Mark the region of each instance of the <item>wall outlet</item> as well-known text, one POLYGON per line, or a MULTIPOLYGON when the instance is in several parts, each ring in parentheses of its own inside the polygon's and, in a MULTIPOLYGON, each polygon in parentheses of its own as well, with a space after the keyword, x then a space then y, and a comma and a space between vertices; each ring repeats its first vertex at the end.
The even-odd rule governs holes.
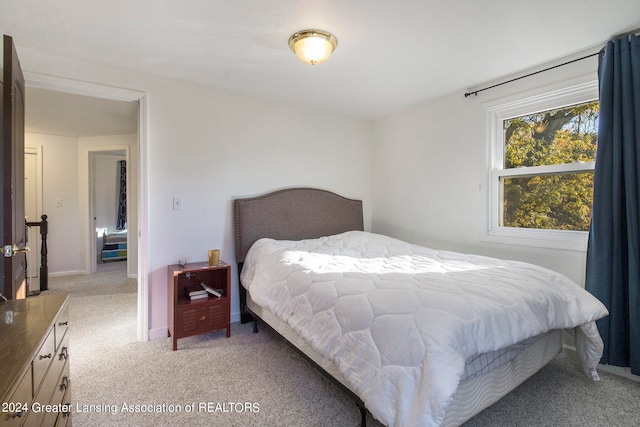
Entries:
POLYGON ((175 197, 174 195, 173 200, 173 210, 182 210, 182 198, 180 197, 175 197))

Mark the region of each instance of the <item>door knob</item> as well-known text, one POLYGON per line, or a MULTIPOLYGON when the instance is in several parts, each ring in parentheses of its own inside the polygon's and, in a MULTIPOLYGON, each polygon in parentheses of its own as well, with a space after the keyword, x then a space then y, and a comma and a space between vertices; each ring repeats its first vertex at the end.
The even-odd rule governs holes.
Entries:
POLYGON ((10 257, 14 256, 18 253, 25 253, 30 251, 30 248, 28 247, 19 248, 17 245, 13 244, 14 245, 5 245, 3 249, 4 249, 4 256, 6 257, 10 257))
POLYGON ((14 243, 12 247, 13 251, 13 254, 24 252, 29 252, 31 248, 27 247, 20 248, 16 245, 14 243))

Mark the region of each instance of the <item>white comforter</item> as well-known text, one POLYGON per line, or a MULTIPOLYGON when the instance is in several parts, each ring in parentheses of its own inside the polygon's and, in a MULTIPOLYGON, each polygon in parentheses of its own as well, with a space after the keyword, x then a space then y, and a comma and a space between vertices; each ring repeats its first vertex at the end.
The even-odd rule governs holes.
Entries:
POLYGON ((593 322, 607 314, 606 308, 588 292, 558 273, 530 264, 429 249, 377 234, 355 231, 313 240, 291 241, 260 240, 254 244, 246 257, 241 279, 254 301, 284 320, 317 351, 334 362, 373 415, 387 425, 410 426, 438 425, 463 373, 465 360, 470 356, 499 349, 552 329, 581 327, 578 347, 587 350, 583 359, 585 370, 596 366, 602 354, 602 342, 593 322))

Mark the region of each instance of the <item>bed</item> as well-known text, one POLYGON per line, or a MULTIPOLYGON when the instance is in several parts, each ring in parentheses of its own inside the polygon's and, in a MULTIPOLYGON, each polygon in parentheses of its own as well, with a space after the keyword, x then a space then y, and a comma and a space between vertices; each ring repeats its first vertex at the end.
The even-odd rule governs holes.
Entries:
POLYGON ((101 252, 101 262, 119 261, 127 259, 127 230, 123 231, 103 235, 103 244, 101 252))
POLYGON ((384 425, 459 425, 498 400, 540 369, 562 350, 562 329, 573 333, 584 372, 595 377, 603 346, 594 322, 608 313, 602 304, 581 288, 555 272, 524 263, 430 249, 363 230, 362 201, 348 199, 322 189, 292 188, 234 201, 236 258, 240 273, 240 305, 243 321, 259 319, 283 336, 314 365, 346 391, 361 409, 363 425, 367 410, 384 425))

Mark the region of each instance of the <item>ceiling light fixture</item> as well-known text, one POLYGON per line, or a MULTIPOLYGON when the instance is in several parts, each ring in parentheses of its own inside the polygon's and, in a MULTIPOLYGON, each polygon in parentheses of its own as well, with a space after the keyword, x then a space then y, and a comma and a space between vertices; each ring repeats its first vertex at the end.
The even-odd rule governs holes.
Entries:
POLYGON ((327 60, 338 44, 337 38, 325 31, 314 29, 309 29, 296 32, 289 39, 288 43, 290 47, 301 61, 314 65, 321 63, 327 60))

